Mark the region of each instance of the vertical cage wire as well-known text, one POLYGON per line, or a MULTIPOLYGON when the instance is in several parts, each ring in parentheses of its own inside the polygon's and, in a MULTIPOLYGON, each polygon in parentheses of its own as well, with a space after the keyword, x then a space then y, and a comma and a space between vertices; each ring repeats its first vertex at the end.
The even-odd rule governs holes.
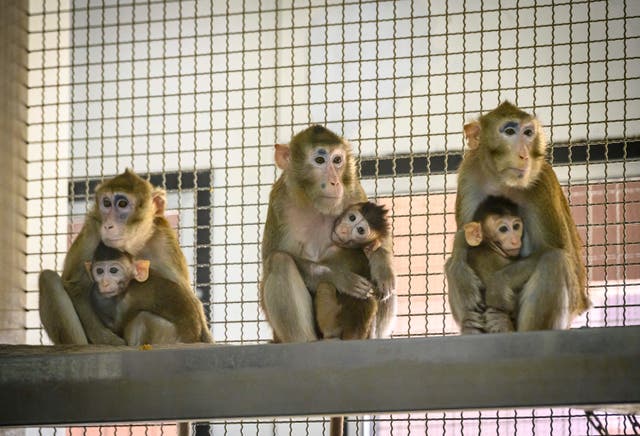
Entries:
MULTIPOLYGON (((27 255, 27 342, 49 344, 38 318, 37 275, 44 267, 60 271, 68 245, 79 229, 97 183, 129 167, 168 191, 168 218, 175 227, 190 267, 193 289, 203 301, 215 341, 233 345, 269 342, 272 333, 259 307, 260 252, 270 188, 279 173, 273 161, 273 147, 312 123, 321 123, 350 140, 359 159, 359 173, 367 195, 391 209, 400 310, 392 337, 426 337, 458 334, 447 301, 443 267, 453 239, 456 173, 463 151, 462 125, 506 99, 539 116, 551 145, 549 158, 568 197, 585 249, 593 307, 573 324, 575 328, 640 324, 640 25, 640 5, 633 0, 560 2, 509 0, 487 2, 280 0, 241 1, 33 0, 29 1, 27 255)), ((597 411, 592 417, 573 409, 521 409, 510 411, 459 411, 353 417, 347 424, 351 434, 598 434, 594 417, 611 433, 633 431, 634 421, 619 411, 597 411)), ((283 420, 235 420, 198 425, 197 431, 218 434, 322 434, 329 431, 326 418, 283 420)), ((134 433, 144 426, 119 430, 134 433)))

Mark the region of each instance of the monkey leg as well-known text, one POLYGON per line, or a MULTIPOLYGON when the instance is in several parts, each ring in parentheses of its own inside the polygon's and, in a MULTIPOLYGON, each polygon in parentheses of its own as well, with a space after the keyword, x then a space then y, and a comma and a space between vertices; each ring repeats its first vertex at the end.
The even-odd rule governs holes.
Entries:
POLYGON ((175 325, 166 319, 146 311, 140 311, 127 325, 124 330, 124 337, 127 345, 138 346, 145 344, 171 344, 181 342, 175 325))
POLYGON ((39 277, 39 309, 41 321, 46 332, 54 344, 74 344, 81 345, 88 344, 88 340, 81 322, 70 298, 64 287, 60 276, 55 272, 51 270, 43 270, 39 277))
POLYGON ((485 321, 484 317, 485 305, 482 293, 483 284, 467 262, 468 247, 465 239, 464 230, 459 230, 454 236, 454 245, 451 257, 445 262, 445 271, 447 282, 449 304, 454 318, 463 334, 483 333, 485 321))
POLYGON ((326 282, 322 282, 318 284, 314 301, 316 316, 316 321, 324 339, 336 338, 340 338, 342 334, 342 329, 338 320, 339 316, 342 311, 341 306, 338 302, 336 288, 332 285, 326 282))
POLYGON ((517 319, 517 331, 557 329, 564 329, 569 328, 571 322, 570 309, 570 298, 569 291, 571 284, 567 283, 568 279, 573 276, 569 274, 571 263, 566 253, 559 249, 552 249, 541 255, 538 265, 525 285, 520 295, 519 308, 517 319))
POLYGON ((338 321, 342 328, 342 339, 346 340, 357 339, 366 339, 369 337, 374 324, 378 305, 378 300, 373 297, 366 299, 359 299, 343 294, 338 294, 338 300, 342 306, 342 310, 338 317, 338 321))
POLYGON ((269 270, 263 282, 263 307, 272 328, 277 338, 283 342, 310 342, 318 339, 315 330, 315 324, 312 298, 292 257, 283 252, 273 252, 268 260, 269 270))

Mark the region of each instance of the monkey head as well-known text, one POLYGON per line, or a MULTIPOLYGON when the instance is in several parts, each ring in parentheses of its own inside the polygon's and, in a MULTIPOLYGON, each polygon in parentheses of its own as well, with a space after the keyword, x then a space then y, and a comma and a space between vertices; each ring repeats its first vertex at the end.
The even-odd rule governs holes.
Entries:
POLYGON ((355 170, 349 144, 341 138, 322 126, 315 125, 295 135, 289 144, 276 144, 275 160, 278 167, 285 171, 287 185, 295 197, 296 201, 310 203, 322 214, 337 215, 344 209, 345 190, 349 192, 348 198, 354 188, 355 170))
POLYGON ((96 190, 95 197, 96 218, 101 222, 100 231, 101 239, 107 246, 131 253, 137 253, 150 237, 154 227, 154 216, 164 215, 165 195, 164 190, 154 187, 148 182, 127 169, 124 173, 99 185, 96 190))
POLYGON ((464 126, 464 131, 467 142, 471 150, 477 149, 483 165, 487 174, 491 174, 495 182, 501 185, 513 188, 526 188, 538 177, 546 152, 546 142, 537 118, 519 109, 505 100, 501 105, 478 120, 464 126))
POLYGON ((517 205, 506 197, 488 196, 479 206, 474 214, 473 221, 464 225, 465 239, 470 246, 477 246, 484 243, 504 257, 518 257, 521 249, 524 226, 523 222, 519 214, 517 205))
POLYGON ((97 285, 100 294, 105 297, 113 297, 124 292, 132 279, 142 282, 147 281, 149 274, 149 260, 135 260, 127 253, 112 248, 100 243, 97 248, 92 261, 85 262, 85 266, 89 275, 97 285))
POLYGON ((387 219, 387 210, 384 206, 376 204, 372 202, 362 202, 349 206, 335 221, 332 233, 332 241, 337 245, 346 248, 361 248, 366 247, 369 252, 373 251, 380 246, 380 239, 386 237, 389 232, 389 225, 387 219))

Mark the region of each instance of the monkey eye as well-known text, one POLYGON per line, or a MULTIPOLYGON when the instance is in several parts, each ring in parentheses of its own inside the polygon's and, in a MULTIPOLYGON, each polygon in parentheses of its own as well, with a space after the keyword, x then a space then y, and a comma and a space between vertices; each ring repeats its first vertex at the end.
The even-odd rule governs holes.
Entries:
POLYGON ((321 156, 317 156, 315 159, 315 162, 318 164, 324 164, 325 162, 325 158, 321 156))
POLYGON ((127 199, 119 199, 117 202, 117 207, 120 208, 125 208, 127 207, 129 203, 127 199))
POLYGON ((343 160, 342 156, 335 156, 333 159, 333 163, 337 165, 341 164, 343 160))
POLYGON ((112 204, 110 199, 106 197, 104 197, 102 203, 105 208, 107 208, 111 207, 112 204))
POLYGON ((355 221, 356 218, 354 214, 350 214, 349 217, 348 217, 351 222, 355 221))
POLYGON ((110 273, 112 274, 116 274, 118 272, 118 268, 116 267, 111 267, 109 270, 110 273))
POLYGON ((104 273, 104 269, 99 267, 100 268, 96 268, 96 274, 98 275, 102 275, 104 273))
POLYGON ((529 128, 528 128, 523 131, 524 135, 528 137, 532 137, 534 134, 534 133, 533 129, 529 128))
POLYGON ((357 227, 357 230, 358 234, 363 235, 364 235, 365 231, 366 230, 362 227, 357 227))
POLYGON ((509 127, 505 129, 504 132, 507 136, 512 136, 516 134, 516 130, 514 128, 510 127, 509 127))
POLYGON ((503 233, 507 233, 509 229, 508 228, 506 225, 503 225, 498 228, 499 232, 503 233))
POLYGON ((515 230, 519 230, 521 228, 520 224, 516 223, 513 225, 513 229, 515 230))

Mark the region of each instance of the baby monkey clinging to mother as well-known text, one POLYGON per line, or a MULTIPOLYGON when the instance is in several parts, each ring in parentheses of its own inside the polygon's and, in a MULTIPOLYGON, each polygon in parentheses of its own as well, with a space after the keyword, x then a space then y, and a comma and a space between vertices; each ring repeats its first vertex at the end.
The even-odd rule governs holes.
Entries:
MULTIPOLYGON (((316 319, 323 338, 360 339, 368 339, 378 308, 378 296, 373 288, 370 296, 363 299, 354 297, 337 291, 336 287, 328 282, 320 282, 317 286, 314 303, 316 312, 316 319)), ((387 209, 383 206, 370 202, 361 202, 350 206, 335 221, 331 239, 339 247, 355 250, 360 250, 369 258, 373 252, 381 246, 382 242, 389 234, 389 224, 387 218, 387 209)), ((369 268, 360 268, 353 271, 368 279, 371 275, 369 268)), ((333 261, 338 262, 352 258, 353 254, 342 259, 340 250, 333 261)))
POLYGON ((522 241, 521 256, 495 274, 500 277, 487 286, 499 294, 504 301, 514 301, 514 329, 519 331, 569 328, 573 319, 587 309, 590 304, 586 284, 586 274, 580 238, 567 201, 553 169, 546 159, 547 144, 538 119, 505 101, 495 109, 463 127, 469 150, 465 154, 459 170, 455 212, 458 231, 455 237, 452 253, 445 266, 449 301, 453 316, 463 333, 478 333, 491 331, 505 319, 503 313, 496 318, 492 312, 486 312, 482 280, 468 263, 469 247, 465 239, 463 226, 470 222, 480 203, 490 195, 506 197, 517 205, 525 226, 522 241), (529 275, 520 289, 514 290, 509 284, 508 278, 520 274, 529 275))
MULTIPOLYGON (((464 225, 465 238, 470 247, 468 254, 468 263, 478 276, 484 286, 487 311, 492 322, 486 326, 487 332, 497 332, 514 331, 513 320, 516 314, 516 302, 514 298, 508 298, 514 294, 502 295, 499 291, 495 282, 498 271, 518 259, 520 255, 524 225, 519 213, 517 205, 505 197, 488 196, 478 207, 473 217, 473 221, 464 225)), ((521 289, 531 275, 531 270, 522 269, 513 274, 500 279, 508 281, 507 285, 516 291, 521 289)))

